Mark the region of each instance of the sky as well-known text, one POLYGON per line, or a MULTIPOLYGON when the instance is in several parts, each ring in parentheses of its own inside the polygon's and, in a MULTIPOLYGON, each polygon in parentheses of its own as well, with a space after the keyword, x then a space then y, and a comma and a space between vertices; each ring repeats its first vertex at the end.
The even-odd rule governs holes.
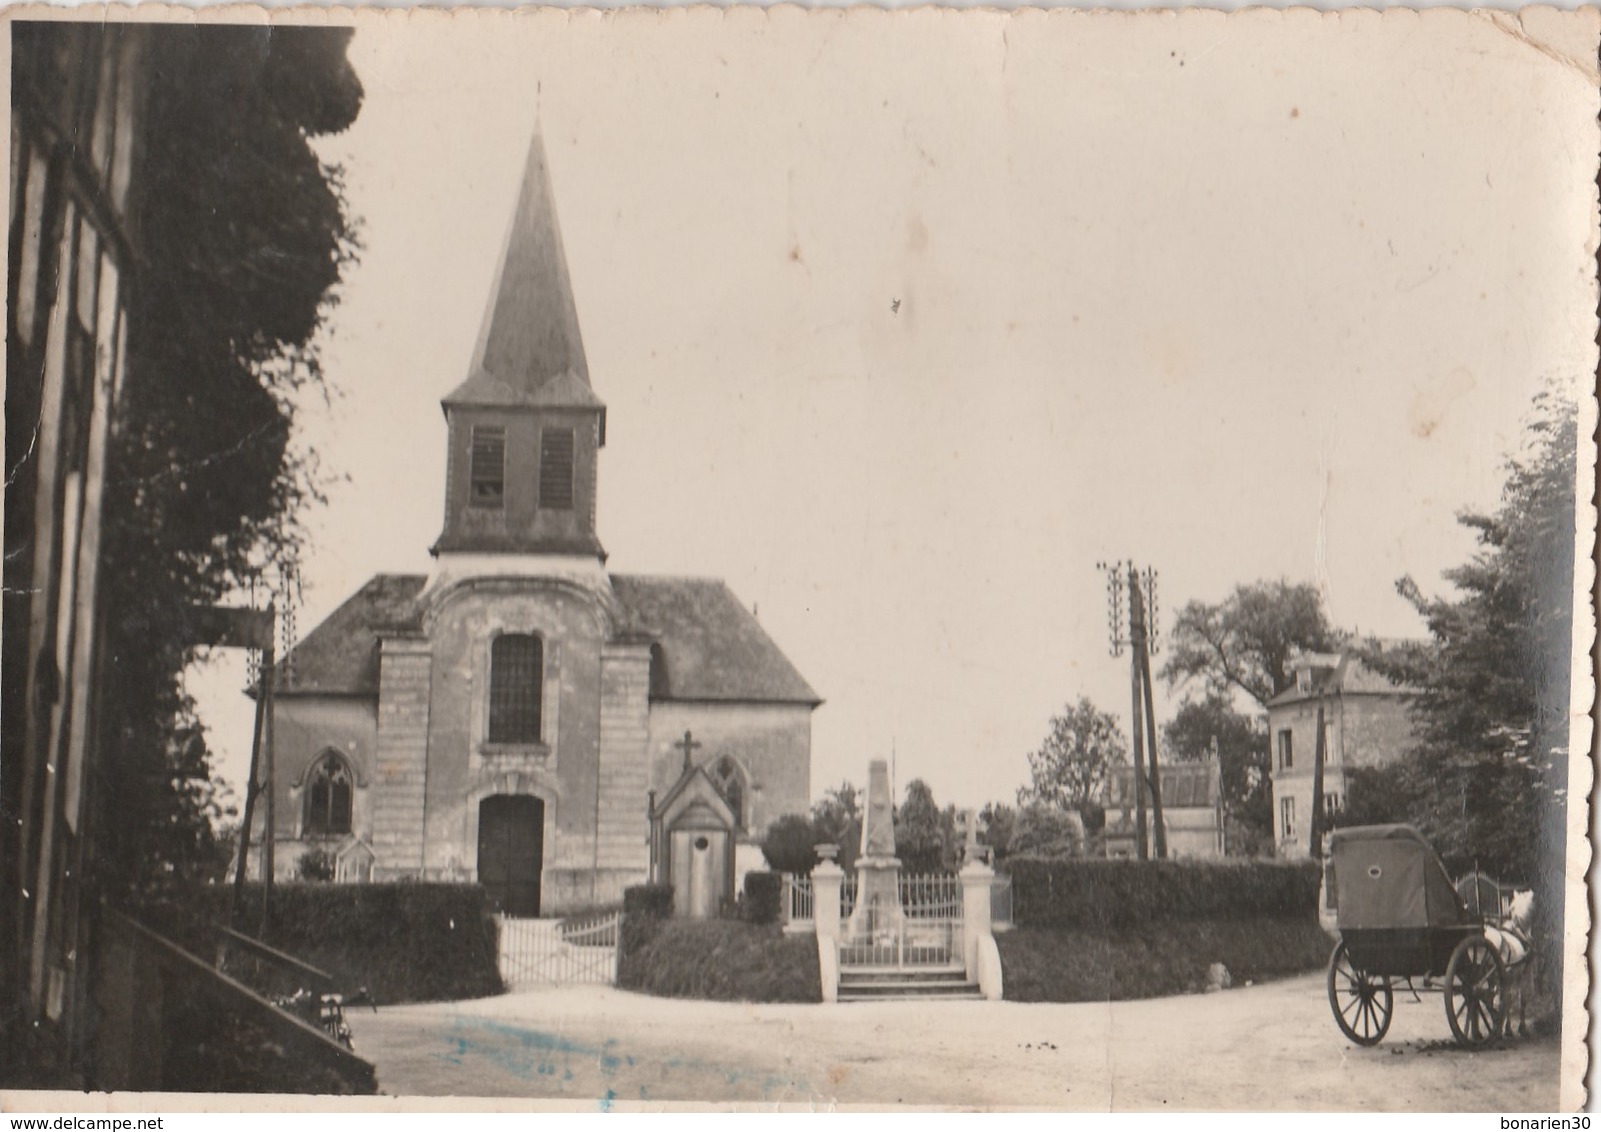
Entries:
MULTIPOLYGON (((1550 380, 1578 389, 1594 371, 1594 85, 1524 37, 1467 14, 1105 15, 780 10, 368 19, 350 49, 367 94, 358 122, 319 149, 342 167, 364 247, 324 331, 333 399, 306 404, 301 439, 339 479, 311 526, 299 627, 304 633, 376 572, 428 572, 443 513, 445 426, 438 400, 465 377, 532 131, 542 129, 593 386, 609 407, 597 522, 612 571, 723 577, 826 702, 813 717, 813 794, 893 754, 899 785, 922 776, 943 804, 1011 800, 1054 712, 1081 695, 1128 720, 1128 662, 1108 656, 1103 560, 1130 558, 1160 570, 1160 617, 1260 578, 1315 582, 1338 626, 1385 636, 1421 636, 1424 627, 1394 587, 1407 574, 1433 592, 1474 547, 1457 513, 1492 506, 1533 394, 1550 380)), ((243 784, 251 718, 237 661, 215 661, 189 676, 227 779, 243 784)), ((1158 689, 1159 725, 1184 692, 1158 689)))

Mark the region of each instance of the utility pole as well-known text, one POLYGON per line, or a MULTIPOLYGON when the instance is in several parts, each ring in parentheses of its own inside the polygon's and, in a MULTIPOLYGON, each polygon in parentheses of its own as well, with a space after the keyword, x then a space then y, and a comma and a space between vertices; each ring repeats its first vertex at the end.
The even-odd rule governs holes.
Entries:
POLYGON ((1150 669, 1150 657, 1153 635, 1156 573, 1150 568, 1145 569, 1143 581, 1131 562, 1129 566, 1130 608, 1130 629, 1138 681, 1143 693, 1146 741, 1149 766, 1155 854, 1158 859, 1167 858, 1167 849, 1158 758, 1158 747, 1150 669), (1147 597, 1152 608, 1147 610, 1147 597))

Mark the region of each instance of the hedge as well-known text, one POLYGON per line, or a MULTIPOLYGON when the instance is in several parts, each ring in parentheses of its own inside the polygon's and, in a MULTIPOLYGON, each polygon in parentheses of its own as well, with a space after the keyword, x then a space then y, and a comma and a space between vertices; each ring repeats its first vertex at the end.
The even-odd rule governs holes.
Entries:
POLYGON ((1314 916, 1321 872, 1314 861, 1208 860, 1048 859, 1024 856, 1007 858, 1002 867, 1012 877, 1013 921, 1020 926, 1104 928, 1128 928, 1174 920, 1314 916))
POLYGON ((626 916, 641 916, 653 918, 669 918, 673 913, 673 887, 669 884, 645 884, 627 887, 624 891, 623 909, 626 916))
POLYGON ((812 935, 786 935, 780 927, 733 920, 669 920, 630 916, 624 920, 623 952, 619 966, 620 987, 663 997, 756 1002, 820 1002, 821 994, 816 941, 812 935))
POLYGON ((743 911, 745 920, 754 924, 772 924, 778 922, 781 909, 783 877, 777 872, 752 871, 745 876, 743 911))
MULTIPOLYGON (((498 973, 496 928, 485 891, 477 885, 408 882, 377 884, 278 883, 273 888, 269 927, 260 932, 261 886, 247 885, 240 930, 333 975, 339 988, 349 993, 365 986, 377 1004, 467 999, 503 993, 504 988, 498 973)), ((205 892, 212 921, 225 924, 231 888, 219 887, 205 892)))

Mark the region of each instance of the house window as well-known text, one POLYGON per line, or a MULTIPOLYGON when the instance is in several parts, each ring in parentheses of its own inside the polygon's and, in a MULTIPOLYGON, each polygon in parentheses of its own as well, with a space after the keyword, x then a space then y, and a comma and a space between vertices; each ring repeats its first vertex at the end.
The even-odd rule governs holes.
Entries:
POLYGON ((1292 840, 1296 834, 1295 825, 1295 798, 1283 798, 1281 802, 1281 840, 1292 840))
POLYGON ((1278 734, 1279 769, 1289 769, 1293 767, 1293 732, 1289 729, 1281 729, 1278 734))
POLYGON ((470 475, 470 506, 499 509, 503 506, 504 492, 505 433, 502 427, 474 427, 471 434, 470 475))
POLYGON ((1343 811, 1343 798, 1339 792, 1325 792, 1323 799, 1324 816, 1327 824, 1332 824, 1343 811))
POLYGON ((304 834, 309 837, 343 835, 351 832, 352 818, 352 780, 349 767, 339 755, 330 752, 323 755, 312 768, 307 780, 304 834))
POLYGON ((574 451, 574 431, 570 428, 547 428, 542 430, 539 480, 539 507, 570 511, 573 507, 574 451))
POLYGON ((538 636, 521 634, 504 634, 494 639, 491 649, 490 693, 488 739, 491 743, 536 743, 540 741, 542 666, 542 642, 538 636))
POLYGON ((713 765, 711 778, 731 810, 737 823, 742 827, 746 824, 744 809, 745 790, 742 772, 734 760, 726 756, 713 765))

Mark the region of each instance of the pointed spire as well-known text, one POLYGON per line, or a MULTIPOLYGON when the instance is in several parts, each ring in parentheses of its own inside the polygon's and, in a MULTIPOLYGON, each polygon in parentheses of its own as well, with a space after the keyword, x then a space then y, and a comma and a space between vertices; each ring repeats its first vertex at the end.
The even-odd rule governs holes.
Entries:
POLYGON ((523 180, 466 381, 443 400, 446 406, 461 405, 602 408, 591 387, 574 299, 562 245, 542 136, 537 127, 529 149, 523 180))

